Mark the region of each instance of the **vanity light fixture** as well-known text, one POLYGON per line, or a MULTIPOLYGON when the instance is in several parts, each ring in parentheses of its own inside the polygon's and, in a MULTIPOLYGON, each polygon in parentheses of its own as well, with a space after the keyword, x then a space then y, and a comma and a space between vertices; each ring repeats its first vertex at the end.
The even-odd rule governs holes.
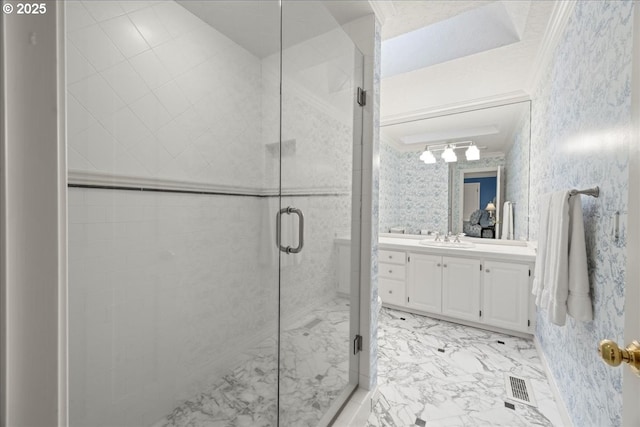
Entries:
POLYGON ((469 161, 479 160, 480 158, 480 152, 477 146, 472 143, 468 148, 465 153, 466 159, 469 161))
POLYGON ((421 160, 426 164, 432 164, 436 163, 436 159, 432 152, 430 151, 428 147, 426 147, 424 152, 421 154, 420 159, 421 160))
POLYGON ((457 156, 454 150, 466 148, 465 155, 467 161, 480 160, 480 148, 487 148, 485 147, 478 147, 471 141, 460 142, 434 145, 427 145, 419 157, 421 161, 427 164, 433 164, 437 161, 434 153, 441 152, 440 157, 447 163, 457 161, 457 156))
POLYGON ((445 162, 450 163, 448 162, 453 162, 457 161, 457 157, 454 151, 454 149, 455 145, 448 145, 441 155, 445 162))

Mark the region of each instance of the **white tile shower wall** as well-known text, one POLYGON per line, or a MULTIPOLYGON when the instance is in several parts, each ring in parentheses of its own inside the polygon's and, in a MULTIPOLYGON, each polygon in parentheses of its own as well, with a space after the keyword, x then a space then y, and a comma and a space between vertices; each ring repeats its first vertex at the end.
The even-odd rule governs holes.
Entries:
POLYGON ((452 216, 451 224, 452 232, 455 233, 462 232, 461 226, 462 222, 461 217, 462 209, 460 205, 460 189, 461 185, 460 180, 460 172, 471 169, 486 168, 496 168, 505 164, 505 160, 503 156, 498 157, 484 157, 477 161, 467 162, 466 160, 462 159, 452 165, 451 188, 451 198, 452 209, 451 218, 452 216))
POLYGON ((261 188, 263 184, 263 149, 261 141, 261 106, 255 97, 261 90, 261 60, 244 49, 173 1, 67 1, 67 45, 69 157, 69 169, 146 178, 159 178, 238 187, 261 188))
POLYGON ((530 166, 529 157, 530 146, 529 143, 531 126, 529 114, 525 114, 517 128, 518 129, 514 137, 514 142, 505 159, 506 188, 506 200, 513 202, 514 236, 514 240, 528 240, 529 234, 529 170, 530 166))
POLYGON ((277 324, 277 253, 271 234, 273 226, 262 221, 269 217, 267 198, 229 197, 85 189, 69 189, 70 405, 71 425, 81 426, 134 425, 150 425, 168 413, 184 399, 191 397, 235 363, 237 356, 257 339, 275 335, 277 324))
POLYGON ((419 153, 413 152, 401 152, 384 141, 380 142, 380 232, 388 232, 390 227, 398 226, 405 227, 407 233, 418 233, 421 229, 425 229, 442 233, 448 231, 449 179, 448 164, 441 162, 434 164, 426 164, 419 160, 419 153))
POLYGON ((263 106, 264 125, 262 131, 265 144, 277 142, 281 136, 283 143, 282 154, 270 148, 266 151, 265 166, 266 185, 269 190, 277 188, 280 175, 283 192, 351 191, 353 136, 352 132, 355 94, 354 70, 356 57, 353 43, 341 28, 337 28, 323 34, 290 47, 283 52, 282 63, 282 124, 280 128, 273 105, 277 106, 280 93, 279 69, 280 65, 280 55, 272 55, 262 60, 264 81, 263 106))
POLYGON ((626 251, 624 229, 619 241, 614 240, 611 233, 613 213, 617 210, 626 214, 628 201, 628 128, 630 124, 630 92, 632 45, 632 1, 577 2, 567 27, 542 80, 534 92, 532 124, 531 199, 531 239, 537 239, 538 197, 551 191, 600 185, 600 198, 583 197, 587 252, 595 319, 590 322, 577 322, 569 317, 565 326, 559 327, 549 323, 547 311, 538 311, 536 334, 574 425, 588 427, 621 425, 622 395, 621 370, 611 368, 602 363, 595 349, 601 339, 608 338, 621 342, 623 337, 626 251), (575 355, 580 355, 580 362, 576 362, 575 355))

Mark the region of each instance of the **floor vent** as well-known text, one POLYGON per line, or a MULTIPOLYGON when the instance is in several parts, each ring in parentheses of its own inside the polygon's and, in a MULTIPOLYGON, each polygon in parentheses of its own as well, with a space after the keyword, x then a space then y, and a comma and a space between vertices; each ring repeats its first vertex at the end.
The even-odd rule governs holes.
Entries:
POLYGON ((505 385, 508 399, 514 401, 532 406, 537 406, 533 392, 533 390, 529 380, 507 374, 505 374, 505 385))

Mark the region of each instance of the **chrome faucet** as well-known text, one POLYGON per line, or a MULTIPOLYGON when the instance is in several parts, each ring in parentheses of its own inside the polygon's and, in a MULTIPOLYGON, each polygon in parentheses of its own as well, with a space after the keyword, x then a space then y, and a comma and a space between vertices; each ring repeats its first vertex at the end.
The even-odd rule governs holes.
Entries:
POLYGON ((437 242, 441 241, 440 237, 440 233, 439 232, 435 232, 435 237, 434 241, 437 242))
POLYGON ((450 238, 452 234, 450 231, 449 233, 444 236, 444 242, 450 242, 450 238))

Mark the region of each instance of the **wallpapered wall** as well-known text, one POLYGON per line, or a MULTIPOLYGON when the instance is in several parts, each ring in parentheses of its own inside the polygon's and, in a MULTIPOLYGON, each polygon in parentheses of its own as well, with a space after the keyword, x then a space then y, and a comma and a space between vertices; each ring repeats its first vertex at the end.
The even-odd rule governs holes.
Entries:
POLYGON ((388 232, 390 227, 400 226, 407 228, 406 232, 416 234, 422 229, 444 233, 448 227, 448 214, 449 194, 448 189, 449 171, 448 164, 441 162, 434 164, 426 164, 419 160, 419 153, 413 152, 400 152, 383 140, 380 145, 380 232, 388 232))
POLYGON ((530 115, 526 114, 521 120, 517 128, 513 144, 505 159, 505 168, 506 180, 508 183, 506 190, 506 200, 513 202, 514 236, 514 240, 528 240, 529 236, 529 187, 530 165, 530 132, 531 126, 530 115))
POLYGON ((531 231, 533 240, 537 238, 538 200, 541 193, 570 188, 583 188, 599 185, 602 191, 599 199, 583 197, 583 203, 589 272, 594 308, 594 321, 578 323, 569 317, 566 326, 559 327, 549 323, 547 311, 538 311, 536 334, 569 413, 575 426, 621 426, 621 370, 608 368, 599 358, 595 347, 600 340, 608 338, 621 342, 623 337, 626 251, 624 227, 628 200, 628 153, 631 95, 632 17, 632 2, 595 2, 577 2, 564 34, 533 96, 531 183, 532 212, 531 231), (612 236, 612 218, 616 209, 622 213, 622 236, 617 242, 612 236))

